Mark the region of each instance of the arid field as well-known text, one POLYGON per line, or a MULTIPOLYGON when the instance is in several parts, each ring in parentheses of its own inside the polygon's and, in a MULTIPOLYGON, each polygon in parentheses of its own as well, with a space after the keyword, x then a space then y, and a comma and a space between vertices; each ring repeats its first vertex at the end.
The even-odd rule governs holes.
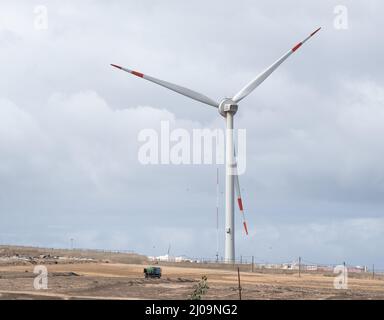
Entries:
MULTIPOLYGON (((0 299, 189 299, 192 292, 203 275, 207 276, 209 289, 202 299, 239 299, 237 267, 225 265, 207 265, 188 263, 175 264, 159 263, 163 274, 161 279, 144 279, 143 268, 152 264, 143 256, 125 253, 108 253, 92 251, 40 249, 19 247, 10 247, 0 246, 0 299), (48 289, 35 290, 33 283, 36 276, 33 272, 35 265, 45 265, 48 270, 48 289)), ((242 265, 240 270, 242 294, 242 299, 379 299, 384 300, 384 275, 376 275, 374 280, 370 274, 350 274, 348 278, 348 290, 335 290, 333 284, 335 275, 319 273, 302 273, 300 278, 298 272, 275 272, 271 270, 251 270, 249 266, 242 265)))

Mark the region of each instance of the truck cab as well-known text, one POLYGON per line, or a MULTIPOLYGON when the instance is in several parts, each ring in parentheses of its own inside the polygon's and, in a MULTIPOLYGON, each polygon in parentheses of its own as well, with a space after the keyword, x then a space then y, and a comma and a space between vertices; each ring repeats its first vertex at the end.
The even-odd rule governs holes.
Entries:
POLYGON ((144 268, 144 272, 145 278, 161 278, 161 268, 159 267, 146 267, 148 268, 144 268))

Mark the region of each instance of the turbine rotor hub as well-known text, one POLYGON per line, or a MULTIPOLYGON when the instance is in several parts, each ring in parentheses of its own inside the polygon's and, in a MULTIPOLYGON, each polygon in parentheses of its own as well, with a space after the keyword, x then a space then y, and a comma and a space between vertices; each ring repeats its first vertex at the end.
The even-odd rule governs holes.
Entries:
POLYGON ((238 108, 238 105, 232 99, 226 98, 220 104, 218 109, 220 114, 225 118, 227 113, 231 113, 233 115, 237 112, 238 108))

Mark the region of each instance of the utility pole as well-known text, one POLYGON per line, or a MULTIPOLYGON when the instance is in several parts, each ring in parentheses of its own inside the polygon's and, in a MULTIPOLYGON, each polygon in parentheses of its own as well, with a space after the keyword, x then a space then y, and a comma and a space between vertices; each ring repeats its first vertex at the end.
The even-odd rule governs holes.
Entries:
POLYGON ((374 270, 375 267, 373 263, 372 270, 372 279, 376 278, 375 277, 375 268, 374 270))
POLYGON ((238 284, 239 296, 239 300, 243 300, 242 299, 241 291, 242 291, 240 279, 240 271, 238 266, 238 284))
POLYGON ((345 276, 346 272, 346 264, 347 263, 343 262, 344 270, 343 274, 344 278, 344 285, 346 282, 346 274, 345 276))
POLYGON ((72 237, 70 240, 70 247, 72 251, 74 249, 73 242, 74 244, 74 240, 72 237))
POLYGON ((301 277, 301 257, 299 257, 299 277, 301 277))
POLYGON ((254 256, 252 256, 252 264, 251 271, 254 272, 254 256))

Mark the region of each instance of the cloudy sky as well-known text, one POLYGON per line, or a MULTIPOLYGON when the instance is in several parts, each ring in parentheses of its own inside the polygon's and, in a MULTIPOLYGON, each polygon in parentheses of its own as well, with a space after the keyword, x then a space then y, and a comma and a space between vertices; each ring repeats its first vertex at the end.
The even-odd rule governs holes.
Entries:
MULTIPOLYGON (((163 165, 143 166, 138 161, 138 133, 145 128, 159 129, 161 120, 169 120, 172 128, 223 128, 224 122, 215 109, 190 100, 110 67, 110 63, 120 64, 201 92, 217 100, 234 94, 258 73, 319 26, 323 27, 321 32, 281 66, 267 81, 241 103, 235 127, 247 129, 247 169, 241 180, 250 233, 248 237, 242 234, 240 214, 236 213, 236 256, 255 256, 257 261, 290 261, 301 255, 305 261, 328 263, 375 264, 384 269, 384 142, 383 20, 380 14, 384 8, 382 1, 266 1, 64 1, 0 1, 0 243, 63 247, 68 247, 72 237, 77 247, 133 250, 145 254, 163 255, 171 244, 171 254, 213 258, 216 253, 215 189, 216 165, 163 165), (341 3, 347 11, 338 11, 341 3)), ((224 255, 224 210, 220 208, 220 255, 224 255)), ((220 165, 220 189, 224 192, 224 168, 220 165)))

